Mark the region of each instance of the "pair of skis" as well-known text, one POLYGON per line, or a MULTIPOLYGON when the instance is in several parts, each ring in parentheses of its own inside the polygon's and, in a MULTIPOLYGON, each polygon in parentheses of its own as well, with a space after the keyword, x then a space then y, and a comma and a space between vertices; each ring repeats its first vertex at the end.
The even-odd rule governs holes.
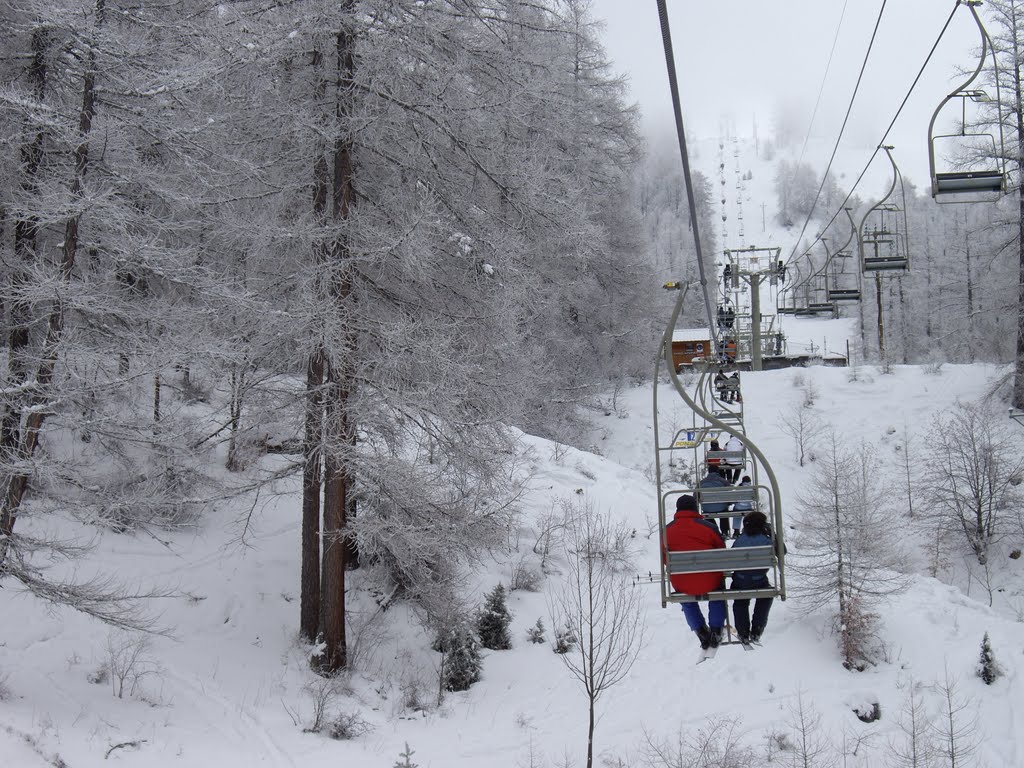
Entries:
MULTIPOLYGON (((698 665, 710 659, 714 658, 721 646, 716 646, 705 649, 701 649, 700 654, 696 661, 698 665)), ((756 642, 740 643, 745 651, 753 651, 755 646, 761 646, 760 640, 756 642)))

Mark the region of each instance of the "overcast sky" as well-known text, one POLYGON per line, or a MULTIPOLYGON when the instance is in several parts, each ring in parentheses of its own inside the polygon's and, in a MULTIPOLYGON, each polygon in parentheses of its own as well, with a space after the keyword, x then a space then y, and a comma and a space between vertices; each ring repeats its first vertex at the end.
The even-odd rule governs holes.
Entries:
MULTIPOLYGON (((805 134, 838 29, 839 34, 812 134, 815 141, 804 158, 820 171, 825 168, 855 84, 883 0, 848 0, 843 15, 844 0, 713 0, 669 0, 668 7, 687 132, 698 137, 716 137, 727 122, 741 135, 751 135, 756 120, 760 137, 770 134, 781 110, 787 110, 805 134)), ((955 4, 954 0, 888 0, 870 59, 841 146, 841 174, 847 186, 855 178, 882 137, 955 4)), ((593 14, 606 21, 605 46, 617 72, 628 75, 633 96, 644 112, 644 131, 651 136, 674 130, 656 0, 593 0, 593 14)), ((975 68, 980 37, 969 10, 961 6, 887 141, 896 146, 895 157, 903 173, 923 189, 927 184, 927 126, 933 110, 945 95, 965 78, 956 69, 975 68)))

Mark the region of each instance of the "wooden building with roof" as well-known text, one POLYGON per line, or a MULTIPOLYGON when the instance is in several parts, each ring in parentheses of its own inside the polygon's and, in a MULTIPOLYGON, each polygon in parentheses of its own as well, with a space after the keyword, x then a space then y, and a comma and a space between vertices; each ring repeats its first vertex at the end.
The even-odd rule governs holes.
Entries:
MULTIPOLYGON (((714 358, 714 342, 708 328, 694 328, 690 329, 674 329, 672 339, 672 354, 673 362, 677 371, 682 367, 692 365, 697 358, 714 358)), ((726 343, 725 354, 732 360, 736 360, 736 342, 734 338, 729 338, 726 343)))
POLYGON ((711 355, 713 348, 713 343, 708 328, 684 329, 677 329, 673 330, 672 341, 672 353, 673 363, 677 371, 683 366, 691 365, 694 359, 711 355))

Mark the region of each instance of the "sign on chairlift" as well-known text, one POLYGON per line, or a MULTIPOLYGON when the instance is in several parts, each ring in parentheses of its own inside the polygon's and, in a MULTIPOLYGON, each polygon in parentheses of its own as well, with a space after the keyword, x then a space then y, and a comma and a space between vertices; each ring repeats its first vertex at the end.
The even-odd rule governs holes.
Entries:
MULTIPOLYGON (((689 430, 685 432, 685 436, 679 438, 673 444, 673 448, 695 448, 702 441, 698 439, 698 433, 694 430, 689 430)), ((719 438, 720 433, 706 432, 703 437, 703 442, 710 442, 719 438)))

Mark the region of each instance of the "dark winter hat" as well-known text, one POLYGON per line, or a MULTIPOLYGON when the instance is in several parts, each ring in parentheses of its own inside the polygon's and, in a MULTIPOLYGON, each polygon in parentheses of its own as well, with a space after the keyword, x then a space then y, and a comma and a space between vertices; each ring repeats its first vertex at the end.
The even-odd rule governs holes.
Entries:
POLYGON ((743 516, 743 524, 744 528, 749 528, 755 531, 764 531, 767 527, 767 518, 764 513, 757 511, 752 511, 743 516))
POLYGON ((691 495, 683 495, 678 497, 676 503, 676 511, 687 510, 697 511, 697 504, 695 498, 691 495))

